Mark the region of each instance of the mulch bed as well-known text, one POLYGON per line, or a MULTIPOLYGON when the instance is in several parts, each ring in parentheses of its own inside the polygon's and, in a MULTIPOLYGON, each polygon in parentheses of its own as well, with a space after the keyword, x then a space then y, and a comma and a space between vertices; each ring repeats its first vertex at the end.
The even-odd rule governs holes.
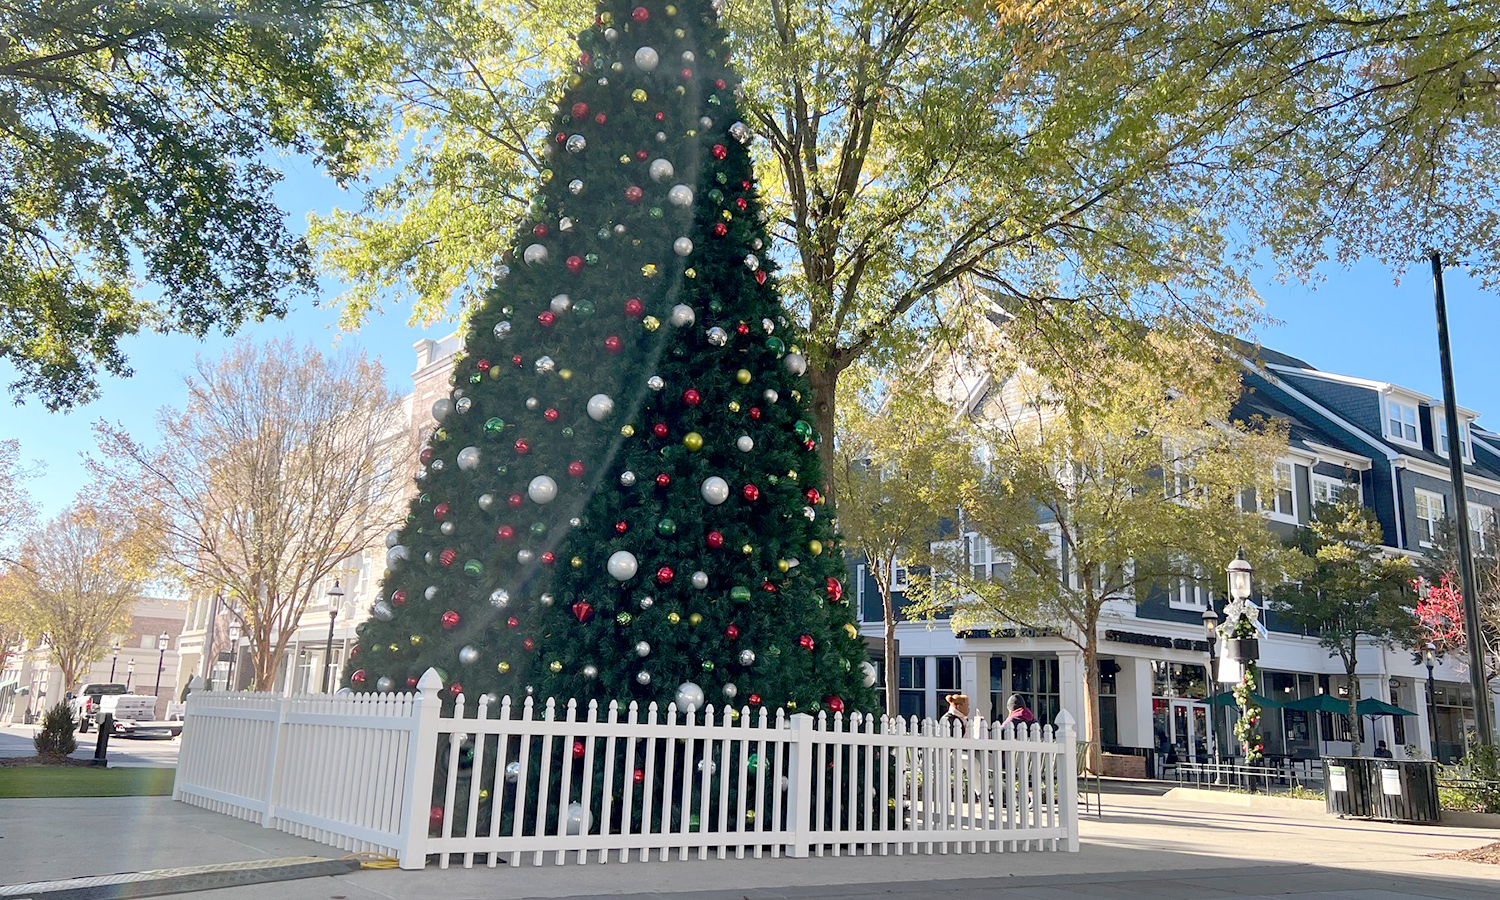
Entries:
POLYGON ((1438 858, 1453 859, 1496 865, 1500 865, 1500 842, 1496 842, 1476 848, 1444 854, 1435 854, 1438 858))
POLYGON ((0 758, 0 768, 42 766, 71 767, 87 767, 92 765, 92 760, 86 759, 78 759, 70 757, 60 759, 54 758, 45 758, 38 756, 28 757, 10 757, 0 758))

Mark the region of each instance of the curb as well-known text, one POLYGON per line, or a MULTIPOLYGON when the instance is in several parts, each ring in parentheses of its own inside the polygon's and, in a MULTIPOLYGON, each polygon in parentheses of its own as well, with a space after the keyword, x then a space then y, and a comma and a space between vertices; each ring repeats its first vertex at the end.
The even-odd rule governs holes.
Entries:
POLYGON ((120 900, 315 877, 347 874, 362 867, 358 859, 331 859, 315 857, 293 857, 200 866, 165 869, 0 886, 0 898, 32 898, 36 900, 120 900))

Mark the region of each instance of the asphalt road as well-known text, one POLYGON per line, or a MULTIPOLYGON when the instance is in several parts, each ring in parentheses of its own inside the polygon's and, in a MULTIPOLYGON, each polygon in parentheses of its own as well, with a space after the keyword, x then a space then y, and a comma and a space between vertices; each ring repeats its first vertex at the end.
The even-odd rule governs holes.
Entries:
MULTIPOLYGON (((108 745, 108 757, 110 766, 140 766, 175 767, 180 747, 180 739, 127 739, 112 737, 108 745)), ((0 757, 22 757, 35 755, 32 739, 38 726, 13 725, 0 726, 0 757)), ((72 756, 84 759, 93 758, 97 731, 91 730, 88 734, 77 734, 78 749, 72 756)))

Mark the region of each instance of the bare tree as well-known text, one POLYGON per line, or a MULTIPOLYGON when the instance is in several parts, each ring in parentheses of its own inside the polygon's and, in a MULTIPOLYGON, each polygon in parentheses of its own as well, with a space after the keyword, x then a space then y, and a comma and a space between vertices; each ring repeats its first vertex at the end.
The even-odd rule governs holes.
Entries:
POLYGON ((394 523, 410 451, 405 414, 396 396, 385 385, 382 367, 356 352, 326 357, 310 345, 299 348, 286 338, 263 345, 241 341, 222 360, 199 360, 186 381, 190 398, 182 410, 163 409, 158 416, 161 445, 150 449, 133 440, 120 426, 96 425, 105 459, 93 467, 105 480, 142 498, 139 514, 183 579, 197 592, 221 592, 249 639, 255 690, 272 688, 286 645, 319 585, 344 559, 365 549, 394 523))
POLYGON ((71 689, 89 664, 103 657, 112 637, 127 628, 131 607, 151 577, 156 561, 153 544, 130 517, 113 511, 117 504, 79 501, 23 540, 16 565, 5 576, 6 605, 21 613, 20 631, 48 645, 52 662, 62 670, 64 682, 71 689))
POLYGON ((11 562, 11 555, 5 552, 17 535, 30 524, 35 514, 35 509, 28 494, 21 485, 23 481, 38 474, 40 466, 27 467, 20 460, 20 443, 17 439, 0 440, 0 561, 11 562))

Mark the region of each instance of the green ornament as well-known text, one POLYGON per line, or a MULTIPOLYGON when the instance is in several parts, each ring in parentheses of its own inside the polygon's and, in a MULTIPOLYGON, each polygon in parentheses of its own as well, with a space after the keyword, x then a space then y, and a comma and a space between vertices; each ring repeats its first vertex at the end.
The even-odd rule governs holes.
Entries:
POLYGON ((574 429, 570 426, 565 426, 561 431, 562 436, 568 438, 572 438, 574 435, 574 429))
POLYGON ((484 568, 483 563, 476 559, 470 559, 464 563, 464 571, 466 575, 477 578, 483 574, 484 568))
POLYGON ((479 373, 474 373, 469 376, 469 382, 472 384, 480 384, 483 380, 483 375, 479 373))
POLYGON ((580 318, 588 318, 594 315, 597 310, 593 301, 586 299, 581 299, 574 306, 574 314, 580 318))
POLYGON ((716 181, 720 184, 727 184, 727 174, 721 171, 716 174, 716 181))
POLYGON ((722 314, 724 307, 722 301, 715 299, 710 302, 709 307, 711 312, 715 314, 722 314))
POLYGON ((540 537, 546 534, 547 530, 546 524, 542 522, 535 522, 529 527, 533 536, 540 537))
POLYGON ((660 535, 665 536, 670 536, 676 533, 677 527, 675 521, 669 518, 664 518, 657 523, 657 530, 660 535))
POLYGON ((794 426, 794 430, 797 435, 804 440, 812 439, 814 432, 813 425, 805 420, 799 420, 794 426))
POLYGON ((660 207, 654 206, 649 209, 649 216, 654 219, 660 219, 663 215, 663 211, 660 207))
POLYGON ((631 624, 633 620, 632 614, 627 611, 623 611, 617 614, 616 620, 619 625, 623 626, 627 626, 631 624))
POLYGON ((736 586, 731 589, 730 594, 731 600, 738 603, 748 602, 751 597, 751 592, 749 588, 744 586, 736 586))
POLYGON ((760 764, 758 753, 750 753, 746 760, 746 768, 749 773, 757 773, 760 764))
POLYGON ((501 465, 496 467, 496 472, 500 475, 504 475, 508 473, 508 465, 501 465))
POLYGON ((422 504, 430 504, 432 500, 430 493, 423 492, 419 497, 419 502, 422 504))
POLYGON ((767 339, 765 345, 769 351, 771 351, 778 359, 785 353, 785 343, 779 338, 772 336, 767 339))
POLYGON ((491 439, 500 439, 503 435, 506 424, 503 419, 496 417, 492 417, 485 422, 484 427, 484 431, 487 437, 491 439))
POLYGON ((598 228, 597 235, 598 239, 603 240, 607 240, 611 235, 611 230, 607 227, 598 228))
POLYGON ((724 192, 716 188, 710 190, 708 197, 715 204, 719 204, 723 202, 725 198, 724 192))
POLYGON ((715 666, 712 660, 704 660, 701 665, 704 672, 713 672, 715 666))
POLYGON ((765 650, 765 654, 768 658, 773 659, 779 658, 781 651, 779 647, 772 645, 765 650))
POLYGON ((591 253, 593 252, 585 254, 585 261, 587 265, 592 266, 598 265, 599 257, 597 253, 591 253))

